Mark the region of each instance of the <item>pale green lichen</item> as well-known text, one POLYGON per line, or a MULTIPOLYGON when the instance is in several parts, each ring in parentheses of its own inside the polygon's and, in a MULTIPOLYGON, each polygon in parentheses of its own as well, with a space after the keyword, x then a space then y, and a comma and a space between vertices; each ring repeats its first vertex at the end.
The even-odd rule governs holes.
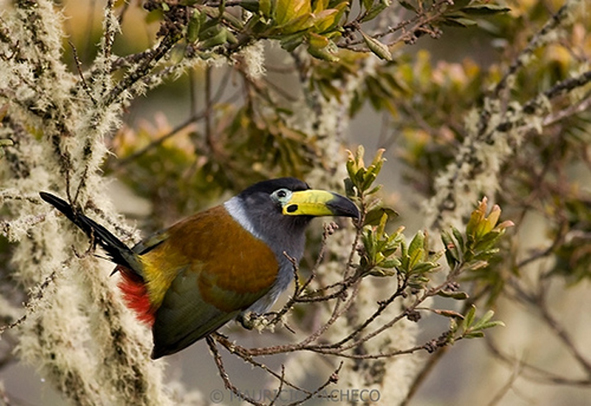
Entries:
MULTIPOLYGON (((1 165, 3 207, 12 216, 6 223, 6 236, 19 243, 15 248, 11 263, 17 271, 13 276, 31 292, 25 312, 28 318, 17 326, 19 332, 18 357, 36 366, 40 374, 74 404, 86 405, 107 404, 175 404, 163 384, 163 364, 150 361, 149 354, 151 343, 149 331, 136 322, 124 305, 115 287, 116 279, 108 277, 112 267, 88 254, 89 240, 38 199, 38 191, 59 189, 62 196, 67 185, 80 204, 90 199, 109 216, 114 216, 111 205, 100 191, 105 188, 98 169, 107 152, 103 138, 120 124, 121 102, 101 103, 112 88, 108 55, 100 56, 90 70, 94 72, 93 81, 87 81, 89 94, 83 88, 78 74, 70 72, 62 61, 63 19, 50 1, 22 2, 4 9, 0 24, 12 42, 0 41, 0 53, 5 56, 18 52, 19 58, 0 57, 0 105, 9 104, 3 134, 13 139, 13 145, 5 147, 6 156, 1 165), (81 257, 73 256, 72 246, 81 257)), ((108 10, 107 15, 112 30, 116 30, 115 20, 108 10)))
POLYGON ((265 63, 264 45, 262 41, 258 41, 242 49, 233 59, 241 61, 244 66, 243 70, 250 79, 255 80, 262 78, 266 73, 265 63))

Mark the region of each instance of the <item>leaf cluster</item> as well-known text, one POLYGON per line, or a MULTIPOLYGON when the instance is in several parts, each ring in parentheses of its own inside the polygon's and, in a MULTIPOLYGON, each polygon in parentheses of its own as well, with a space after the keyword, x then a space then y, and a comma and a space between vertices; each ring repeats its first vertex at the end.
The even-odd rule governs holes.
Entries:
POLYGON ((502 321, 493 321, 491 320, 494 315, 494 311, 489 310, 479 318, 476 318, 476 306, 471 305, 466 314, 458 324, 455 318, 451 318, 451 325, 449 338, 450 342, 456 341, 460 339, 467 339, 480 338, 484 337, 484 330, 500 326, 506 326, 502 321))
POLYGON ((451 231, 442 231, 442 240, 446 249, 445 254, 448 265, 453 269, 457 268, 458 264, 470 264, 469 269, 479 269, 484 262, 489 260, 496 255, 499 251, 496 247, 499 240, 505 233, 507 228, 513 226, 513 222, 507 221, 497 224, 501 213, 500 206, 495 205, 487 217, 487 199, 485 196, 477 207, 472 213, 466 227, 465 233, 461 233, 458 229, 452 227, 451 231))
MULTIPOLYGON (((206 58, 213 52, 229 54, 256 40, 267 39, 277 39, 283 48, 290 53, 304 43, 308 53, 319 60, 335 62, 340 59, 340 49, 360 50, 351 46, 363 42, 367 50, 383 60, 393 60, 392 46, 395 41, 383 42, 380 37, 385 37, 388 33, 369 34, 361 30, 361 26, 398 7, 404 7, 416 15, 408 21, 416 23, 409 35, 402 35, 407 42, 411 37, 429 33, 434 36, 438 35, 436 26, 443 25, 469 26, 475 24, 471 17, 487 16, 507 11, 507 8, 494 4, 475 1, 463 2, 461 6, 451 6, 446 2, 419 1, 414 4, 404 1, 393 4, 390 0, 360 0, 358 5, 359 11, 356 16, 350 16, 356 2, 344 0, 273 0, 229 2, 225 1, 218 2, 155 0, 150 0, 143 5, 150 12, 149 21, 161 21, 159 36, 173 35, 179 42, 180 47, 185 53, 206 58)), ((393 31, 400 30, 407 22, 393 31)))
MULTIPOLYGON (((510 221, 499 222, 501 210, 496 204, 488 214, 487 199, 483 198, 471 215, 465 229, 461 231, 456 228, 440 233, 445 249, 439 252, 433 252, 429 247, 429 238, 420 230, 408 243, 402 232, 405 227, 400 227, 391 234, 387 233, 387 224, 391 214, 383 208, 381 200, 374 195, 380 189, 373 184, 381 168, 383 150, 378 152, 370 165, 366 166, 363 160, 363 149, 359 148, 355 154, 350 153, 347 165, 349 177, 346 181, 348 195, 360 200, 362 211, 366 214, 360 236, 360 244, 357 249, 359 260, 356 270, 359 277, 373 276, 378 277, 396 277, 398 281, 398 293, 405 291, 410 294, 423 293, 423 298, 436 295, 461 301, 465 301, 469 298, 466 292, 459 290, 459 278, 463 273, 472 274, 487 267, 491 261, 495 261, 499 251, 497 247, 507 229, 514 224, 510 221), (443 285, 432 285, 432 274, 442 270, 438 261, 444 254, 450 270, 443 285), (376 223, 373 218, 380 218, 376 223)), ((459 316, 455 312, 434 309, 435 313, 453 318, 459 316)))

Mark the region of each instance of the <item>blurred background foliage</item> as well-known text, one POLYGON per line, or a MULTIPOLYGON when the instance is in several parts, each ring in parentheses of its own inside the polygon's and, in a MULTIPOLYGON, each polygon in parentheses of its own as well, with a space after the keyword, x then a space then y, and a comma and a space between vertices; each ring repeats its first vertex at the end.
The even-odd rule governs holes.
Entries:
MULTIPOLYGON (((302 98, 310 101, 312 94, 347 106, 342 118, 352 123, 348 144, 363 143, 368 150, 385 147, 388 164, 382 171, 385 197, 401 215, 392 226, 414 224, 423 227, 418 206, 436 192, 435 177, 452 161, 465 138, 469 112, 480 107, 544 23, 565 3, 561 0, 445 1, 414 0, 312 1, 128 1, 118 0, 113 4, 123 27, 113 46, 114 54, 134 56, 155 45, 159 39, 170 35, 176 43, 169 65, 197 55, 203 62, 194 64, 189 71, 128 104, 123 126, 107 141, 113 154, 105 163, 102 170, 151 203, 150 209, 140 213, 129 207, 121 210, 136 216, 146 231, 158 229, 262 178, 287 175, 305 178, 313 168, 323 167, 325 155, 341 152, 319 150, 315 124, 303 125, 299 116, 302 98), (357 78, 355 89, 344 87, 350 77, 357 78), (216 58, 226 56, 231 64, 216 58)), ((495 335, 498 345, 489 340, 489 348, 499 363, 486 358, 482 347, 468 363, 456 351, 454 360, 462 368, 453 384, 443 369, 435 369, 418 398, 428 404, 475 404, 473 395, 485 393, 492 404, 554 404, 588 397, 591 384, 591 354, 583 343, 591 331, 578 326, 567 333, 584 307, 563 304, 588 293, 591 270, 591 207, 589 144, 591 133, 590 88, 588 83, 556 99, 540 131, 529 131, 510 159, 502 164, 498 191, 493 198, 518 227, 513 238, 502 241, 501 253, 489 268, 466 273, 472 302, 498 308, 498 318, 505 321, 508 333, 495 335), (533 332, 518 331, 519 340, 511 342, 511 322, 519 322, 518 314, 528 320, 538 314, 553 342, 522 357, 506 354, 523 351, 533 332), (477 388, 461 382, 477 369, 484 371, 494 366, 494 388, 477 388), (555 359, 546 354, 576 354, 574 361, 561 360, 558 370, 551 369, 555 359), (488 394, 512 392, 505 403, 488 394), (545 388, 546 399, 531 390, 541 383, 545 388), (576 376, 565 374, 573 368, 584 371, 576 376)), ((570 23, 555 33, 556 38, 532 52, 534 61, 518 71, 508 90, 511 102, 525 103, 557 83, 589 70, 591 51, 589 6, 570 18, 570 23)), ((102 33, 103 1, 57 1, 67 17, 64 55, 74 71, 93 62, 102 33)), ((485 372, 477 372, 472 379, 485 378, 485 372)), ((589 325, 589 315, 580 321, 589 325)))

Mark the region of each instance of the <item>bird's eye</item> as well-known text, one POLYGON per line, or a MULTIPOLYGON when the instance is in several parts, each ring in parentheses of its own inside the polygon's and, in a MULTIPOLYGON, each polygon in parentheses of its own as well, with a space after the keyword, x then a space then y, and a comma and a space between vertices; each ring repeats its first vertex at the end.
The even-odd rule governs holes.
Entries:
POLYGON ((282 202, 282 203, 290 199, 292 193, 290 190, 286 189, 279 189, 274 192, 273 191, 272 197, 276 199, 277 201, 282 202))

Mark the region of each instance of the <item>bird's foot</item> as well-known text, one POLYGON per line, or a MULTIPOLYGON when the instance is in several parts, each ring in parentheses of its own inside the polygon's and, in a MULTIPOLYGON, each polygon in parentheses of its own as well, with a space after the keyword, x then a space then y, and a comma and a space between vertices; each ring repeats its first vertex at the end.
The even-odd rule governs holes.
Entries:
POLYGON ((250 311, 247 312, 244 312, 239 314, 236 319, 242 326, 242 327, 246 329, 251 330, 256 327, 261 316, 254 312, 250 311))

